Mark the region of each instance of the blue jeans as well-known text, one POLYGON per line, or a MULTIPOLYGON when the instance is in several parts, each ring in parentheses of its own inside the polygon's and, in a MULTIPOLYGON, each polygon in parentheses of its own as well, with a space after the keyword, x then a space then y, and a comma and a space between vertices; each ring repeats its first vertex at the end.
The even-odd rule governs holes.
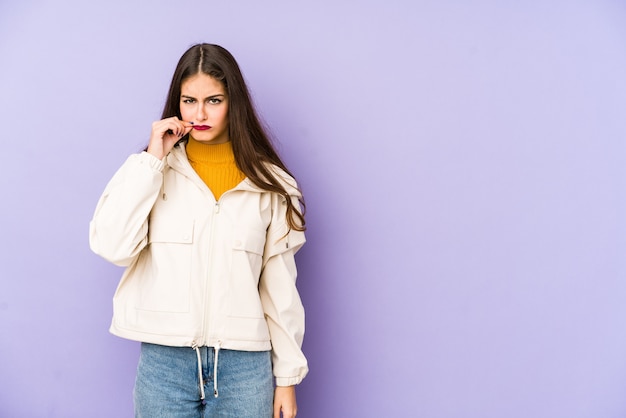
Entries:
POLYGON ((198 355, 192 347, 173 347, 142 343, 134 391, 135 418, 200 418, 215 417, 258 418, 271 417, 273 412, 273 387, 271 357, 270 351, 258 352, 249 352, 220 349, 218 357, 217 378, 218 397, 214 397, 214 373, 215 349, 208 347, 199 347, 200 361, 204 384, 205 399, 201 400, 200 381, 198 374, 198 355))

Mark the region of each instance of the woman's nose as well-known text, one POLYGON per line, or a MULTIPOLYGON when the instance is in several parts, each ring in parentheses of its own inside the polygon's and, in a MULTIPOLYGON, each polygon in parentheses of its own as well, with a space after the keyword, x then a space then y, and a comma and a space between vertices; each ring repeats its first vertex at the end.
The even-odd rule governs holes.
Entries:
POLYGON ((199 107, 198 105, 197 113, 196 117, 198 121, 203 121, 207 119, 207 114, 206 110, 204 106, 200 105, 199 107))

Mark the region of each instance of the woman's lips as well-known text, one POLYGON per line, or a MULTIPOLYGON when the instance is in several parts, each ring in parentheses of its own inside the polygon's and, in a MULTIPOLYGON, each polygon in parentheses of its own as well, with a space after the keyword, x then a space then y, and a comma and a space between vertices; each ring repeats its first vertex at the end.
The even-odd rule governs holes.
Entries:
POLYGON ((211 128, 211 126, 205 125, 195 125, 194 124, 193 129, 198 130, 207 130, 211 128))

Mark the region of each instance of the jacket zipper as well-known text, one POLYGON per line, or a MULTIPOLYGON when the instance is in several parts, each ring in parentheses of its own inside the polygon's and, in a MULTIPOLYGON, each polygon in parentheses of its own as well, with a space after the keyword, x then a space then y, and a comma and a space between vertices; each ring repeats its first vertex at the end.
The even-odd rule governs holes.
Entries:
POLYGON ((211 260, 213 251, 214 243, 213 239, 215 226, 215 215, 219 214, 220 210, 220 205, 219 201, 216 201, 213 208, 214 215, 211 219, 209 231, 210 237, 208 252, 207 257, 208 263, 207 267, 206 288, 203 297, 203 305, 204 311, 202 329, 203 334, 202 339, 204 346, 208 343, 207 339, 210 334, 209 329, 211 325, 210 310, 210 304, 208 303, 213 296, 212 282, 208 275, 210 272, 211 260))

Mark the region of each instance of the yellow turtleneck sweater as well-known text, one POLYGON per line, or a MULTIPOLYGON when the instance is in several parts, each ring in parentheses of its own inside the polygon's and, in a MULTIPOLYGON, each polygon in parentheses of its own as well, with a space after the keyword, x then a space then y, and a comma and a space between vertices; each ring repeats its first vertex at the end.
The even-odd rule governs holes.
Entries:
POLYGON ((232 148, 232 144, 230 141, 222 144, 206 144, 196 141, 190 135, 186 148, 187 157, 191 165, 213 194, 217 201, 223 193, 233 188, 243 180, 245 176, 236 165, 232 148))

